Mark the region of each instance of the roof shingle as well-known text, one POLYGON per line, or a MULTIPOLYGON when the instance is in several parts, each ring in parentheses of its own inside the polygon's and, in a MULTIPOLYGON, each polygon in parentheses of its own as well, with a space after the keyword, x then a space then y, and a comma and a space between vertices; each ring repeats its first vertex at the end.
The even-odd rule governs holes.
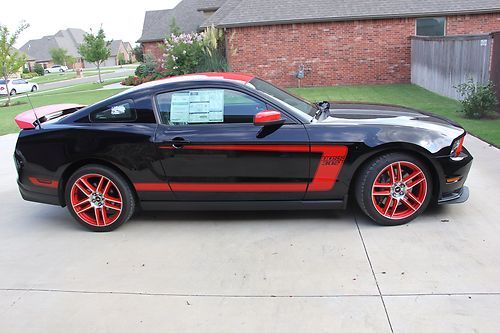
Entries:
POLYGON ((380 0, 376 1, 370 0, 255 0, 248 1, 242 0, 228 0, 211 19, 211 23, 221 27, 263 25, 308 22, 365 19, 399 17, 412 17, 451 14, 459 14, 489 12, 500 12, 500 0, 494 0, 380 0), (220 11, 226 11, 225 15, 217 15, 220 11))

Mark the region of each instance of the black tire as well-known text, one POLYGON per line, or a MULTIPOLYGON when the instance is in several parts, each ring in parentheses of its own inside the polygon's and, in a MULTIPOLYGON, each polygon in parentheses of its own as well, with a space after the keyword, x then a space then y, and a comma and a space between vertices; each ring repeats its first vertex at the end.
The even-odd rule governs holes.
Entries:
POLYGON ((58 71, 62 73, 63 72, 65 71, 61 68, 61 69, 58 71))
MULTIPOLYGON (((402 225, 411 221, 421 214, 427 208, 432 197, 432 178, 428 168, 420 159, 416 158, 411 155, 402 153, 389 153, 368 161, 362 168, 356 180, 355 187, 355 195, 358 205, 365 214, 377 224, 387 226, 402 225), (425 178, 420 184, 415 185, 410 191, 412 195, 414 191, 419 191, 420 196, 414 195, 414 197, 418 197, 419 201, 413 201, 407 194, 411 181, 408 186, 400 193, 397 184, 402 182, 396 182, 394 186, 388 189, 391 195, 372 196, 372 188, 377 178, 385 176, 380 174, 385 170, 390 170, 389 166, 398 162, 409 165, 408 170, 403 164, 403 179, 414 174, 407 171, 411 169, 411 165, 418 167, 425 178), (387 215, 394 209, 394 217, 389 218, 377 209, 376 204, 383 211, 388 200, 392 201, 387 205, 389 211, 387 215), (403 199, 407 202, 413 203, 411 208, 402 200, 398 200, 392 197, 392 192, 397 196, 399 192, 403 199), (397 213, 400 209, 404 213, 397 213), (412 214, 407 217, 406 214, 412 214), (399 218, 396 214, 400 214, 399 218)), ((419 181, 422 176, 418 176, 419 181)))
POLYGON ((10 96, 16 96, 17 93, 15 89, 12 89, 10 92, 10 96))
MULTIPOLYGON (((130 219, 134 212, 136 204, 134 194, 128 182, 118 173, 114 170, 108 167, 95 164, 91 164, 83 167, 74 172, 67 182, 65 190, 65 199, 68 210, 78 223, 92 231, 103 232, 112 231, 130 219), (72 204, 72 195, 83 194, 83 192, 76 189, 75 182, 80 181, 81 177, 102 177, 111 182, 111 189, 116 199, 121 200, 121 210, 117 214, 115 209, 101 208, 100 214, 100 218, 103 225, 99 225, 99 218, 95 209, 91 208, 83 216, 83 213, 78 214, 72 204), (97 225, 87 221, 84 219, 91 219, 90 215, 93 210, 94 220, 97 220, 97 225), (114 215, 109 219, 114 221, 109 224, 105 223, 107 217, 110 212, 114 215), (77 194, 72 193, 74 186, 77 194)), ((106 205, 106 199, 102 199, 103 204, 106 205)), ((98 187, 96 183, 92 183, 93 187, 98 187)), ((91 180, 94 178, 88 178, 91 180)))
POLYGON ((33 86, 31 90, 31 92, 36 92, 37 91, 37 87, 35 86, 33 86))
POLYGON ((49 74, 50 73, 49 70, 45 70, 45 72, 44 70, 45 74, 49 74))

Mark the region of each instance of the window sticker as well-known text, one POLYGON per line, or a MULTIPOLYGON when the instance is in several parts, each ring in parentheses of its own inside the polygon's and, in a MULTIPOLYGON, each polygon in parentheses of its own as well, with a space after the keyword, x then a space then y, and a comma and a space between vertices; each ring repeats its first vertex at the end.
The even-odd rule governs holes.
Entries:
POLYGON ((224 119, 224 90, 217 89, 219 90, 201 90, 178 93, 173 93, 172 96, 170 118, 171 123, 208 123, 212 122, 221 123, 224 119))
POLYGON ((170 122, 175 123, 187 123, 189 118, 189 93, 174 93, 172 95, 170 115, 170 122))

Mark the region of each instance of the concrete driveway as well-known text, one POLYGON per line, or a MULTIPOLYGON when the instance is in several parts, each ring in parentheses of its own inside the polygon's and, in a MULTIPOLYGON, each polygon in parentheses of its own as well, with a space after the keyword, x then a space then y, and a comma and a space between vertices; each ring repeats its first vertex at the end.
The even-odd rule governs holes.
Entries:
POLYGON ((22 201, 17 191, 12 157, 15 135, 1 137, 0 174, 1 191, 0 224, 0 332, 239 332, 500 332, 500 151, 470 136, 465 143, 476 158, 468 182, 471 189, 471 199, 465 204, 435 208, 409 225, 397 227, 382 227, 372 224, 354 208, 345 211, 319 212, 144 213, 112 233, 101 234, 87 232, 73 222, 65 209, 22 201))

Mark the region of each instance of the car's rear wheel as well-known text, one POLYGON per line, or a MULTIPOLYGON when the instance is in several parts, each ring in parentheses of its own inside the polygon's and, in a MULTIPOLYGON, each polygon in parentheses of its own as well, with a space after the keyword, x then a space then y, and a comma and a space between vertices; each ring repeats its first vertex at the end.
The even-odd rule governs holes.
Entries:
POLYGON ((31 92, 36 92, 37 91, 37 87, 36 86, 32 86, 31 92))
POLYGON ((414 219, 426 209, 432 197, 432 180, 428 169, 422 161, 410 155, 401 153, 388 153, 368 162, 363 168, 357 180, 355 189, 357 202, 366 215, 378 224, 383 225, 401 225, 409 222, 414 219))
POLYGON ((15 89, 13 89, 10 91, 10 95, 12 96, 15 96, 17 93, 15 89))
POLYGON ((70 178, 67 183, 65 192, 67 208, 78 223, 93 231, 110 231, 115 229, 127 221, 133 214, 135 207, 135 198, 129 185, 125 179, 118 173, 112 169, 101 165, 88 165, 77 170, 70 178))

